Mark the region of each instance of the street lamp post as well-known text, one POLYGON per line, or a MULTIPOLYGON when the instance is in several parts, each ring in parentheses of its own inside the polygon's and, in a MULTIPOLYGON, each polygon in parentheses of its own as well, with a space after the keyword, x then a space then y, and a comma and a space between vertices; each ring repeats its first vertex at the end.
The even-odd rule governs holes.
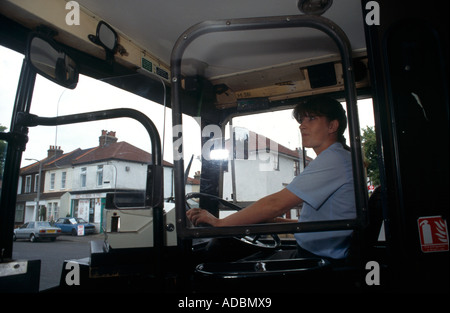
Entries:
POLYGON ((29 158, 24 159, 26 160, 35 161, 39 163, 38 181, 37 184, 37 194, 35 212, 34 217, 35 215, 35 221, 38 221, 39 219, 39 210, 40 194, 41 180, 42 164, 40 160, 29 158))

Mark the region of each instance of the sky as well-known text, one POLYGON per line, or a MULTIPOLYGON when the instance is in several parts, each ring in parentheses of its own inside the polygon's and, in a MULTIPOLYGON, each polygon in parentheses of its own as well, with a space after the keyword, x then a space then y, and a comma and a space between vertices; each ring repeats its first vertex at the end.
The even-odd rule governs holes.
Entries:
MULTIPOLYGON (((60 116, 75 113, 94 111, 111 108, 122 108, 126 107, 136 109, 148 115, 158 128, 160 135, 165 135, 164 146, 164 159, 173 163, 172 152, 172 130, 171 111, 167 108, 165 115, 163 106, 116 88, 108 84, 80 75, 78 86, 73 90, 66 89, 55 84, 42 77, 38 76, 32 102, 31 113, 44 117, 60 116), (166 128, 164 133, 164 115, 166 128)), ((122 118, 117 119, 54 127, 32 127, 29 131, 29 140, 22 159, 22 167, 34 162, 24 159, 28 158, 41 160, 46 157, 49 146, 59 146, 66 153, 79 148, 83 149, 96 147, 102 130, 115 131, 119 141, 125 141, 151 153, 150 140, 145 130, 141 124, 131 119, 122 118)), ((251 119, 247 117, 236 118, 233 122, 233 126, 243 126, 267 137, 293 150, 301 145, 297 122, 293 119, 290 110, 266 113, 259 115, 258 119, 251 119)), ((0 125, 9 127, 23 56, 17 53, 0 46, 0 125)), ((191 171, 191 177, 201 166, 199 155, 201 150, 200 135, 200 128, 197 121, 191 118, 183 117, 183 131, 185 162, 186 167, 191 155, 195 156, 191 171)), ((361 128, 374 125, 371 99, 359 101, 358 106, 361 128)), ((314 157, 314 153, 311 149, 307 155, 314 157)))

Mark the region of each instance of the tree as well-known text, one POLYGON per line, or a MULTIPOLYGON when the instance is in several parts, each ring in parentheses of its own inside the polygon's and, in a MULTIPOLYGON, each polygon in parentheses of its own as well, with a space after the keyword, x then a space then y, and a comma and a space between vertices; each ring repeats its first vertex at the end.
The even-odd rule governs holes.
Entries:
POLYGON ((364 152, 365 159, 367 167, 367 174, 372 184, 376 186, 380 184, 377 149, 375 132, 373 127, 368 126, 364 129, 362 129, 363 132, 362 137, 362 141, 364 152))

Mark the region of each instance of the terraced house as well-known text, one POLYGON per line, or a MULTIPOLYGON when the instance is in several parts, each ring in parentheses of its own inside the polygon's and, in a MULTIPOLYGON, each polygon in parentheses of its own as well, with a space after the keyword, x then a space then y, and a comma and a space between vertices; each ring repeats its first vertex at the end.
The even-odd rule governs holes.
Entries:
MULTIPOLYGON (((99 140, 99 145, 93 148, 83 149, 79 148, 68 153, 64 153, 60 147, 50 146, 47 157, 21 169, 16 208, 15 223, 19 224, 32 220, 53 220, 59 217, 68 216, 80 217, 96 225, 97 231, 101 232, 102 215, 105 204, 106 194, 110 192, 145 190, 147 165, 151 162, 151 154, 123 141, 118 141, 115 132, 103 130, 99 140), (39 185, 39 176, 42 178, 39 185)), ((165 197, 169 197, 171 191, 172 163, 164 162, 165 197)))

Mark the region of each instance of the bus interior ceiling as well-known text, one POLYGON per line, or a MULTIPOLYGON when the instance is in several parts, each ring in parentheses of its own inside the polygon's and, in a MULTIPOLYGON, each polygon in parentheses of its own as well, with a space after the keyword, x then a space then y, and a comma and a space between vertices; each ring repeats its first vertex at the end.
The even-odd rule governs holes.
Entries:
MULTIPOLYGON (((182 63, 183 83, 186 99, 182 110, 189 115, 203 115, 224 120, 227 115, 240 111, 251 110, 257 111, 269 110, 275 107, 289 105, 285 100, 326 92, 342 92, 344 88, 339 52, 334 42, 325 34, 318 30, 310 28, 285 28, 281 29, 224 32, 207 34, 196 39, 184 53, 182 63), (266 99, 262 101, 249 101, 249 99, 266 99)), ((183 1, 152 1, 136 4, 118 1, 105 3, 100 1, 82 0, 76 2, 80 5, 79 25, 68 25, 66 18, 70 12, 65 6, 65 1, 52 0, 52 4, 38 5, 29 8, 14 1, 5 1, 0 10, 32 30, 43 24, 57 30, 56 40, 77 52, 84 52, 91 57, 85 56, 79 72, 92 76, 116 76, 134 72, 140 68, 144 68, 160 75, 170 87, 170 57, 174 44, 181 34, 195 24, 209 20, 220 20, 272 16, 283 16, 289 24, 289 16, 301 15, 296 1, 275 2, 271 1, 242 1, 237 8, 222 1, 192 1, 188 7, 183 1), (115 55, 113 68, 106 63, 88 61, 93 56, 100 59, 106 58, 103 49, 89 41, 88 36, 94 33, 99 20, 106 21, 118 34, 119 49, 115 55), (192 9, 202 7, 201 11, 192 9), (44 23, 42 19, 52 22, 44 23)), ((347 0, 332 5, 323 15, 338 25, 346 33, 351 45, 355 62, 355 77, 358 89, 369 86, 362 8, 360 0, 347 0)), ((160 82, 157 78, 153 83, 155 92, 148 96, 151 100, 162 103, 160 82)), ((120 86, 133 92, 135 88, 131 86, 120 86)), ((169 99, 166 105, 170 106, 170 92, 166 91, 169 99)))

